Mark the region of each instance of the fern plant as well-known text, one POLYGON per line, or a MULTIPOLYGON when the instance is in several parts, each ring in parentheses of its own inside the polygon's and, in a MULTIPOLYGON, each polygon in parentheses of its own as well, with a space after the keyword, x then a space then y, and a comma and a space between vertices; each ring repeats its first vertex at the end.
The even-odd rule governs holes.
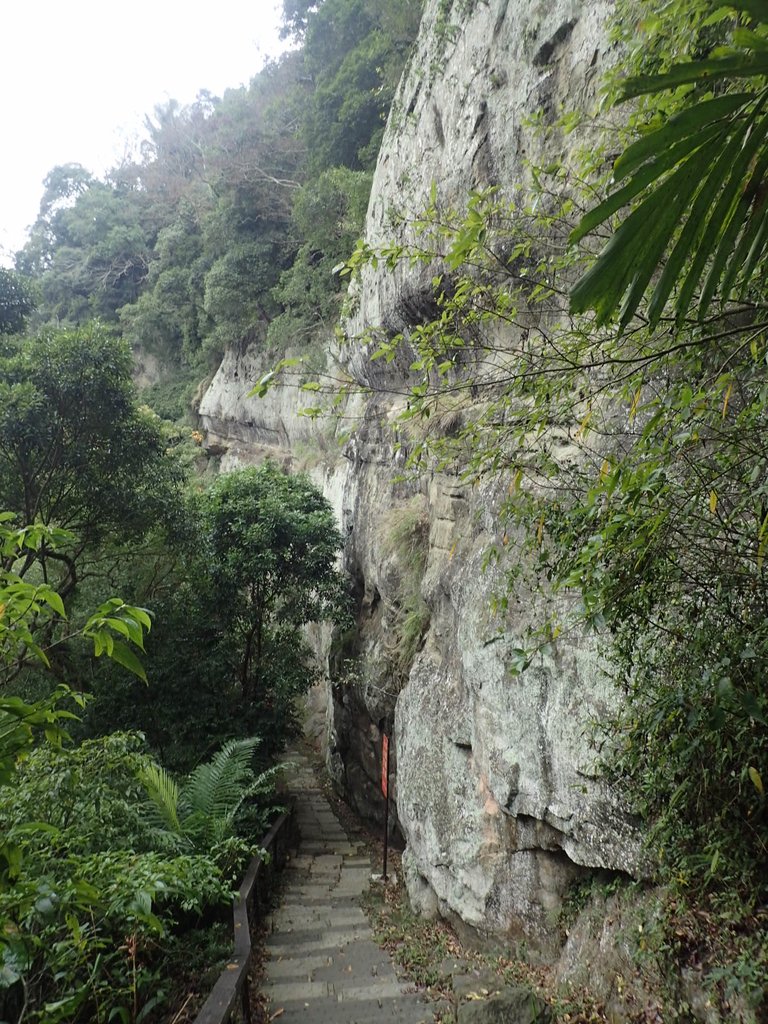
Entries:
POLYGON ((148 761, 138 772, 138 778, 144 788, 148 798, 145 814, 149 823, 155 831, 159 844, 176 848, 189 845, 184 834, 179 813, 180 792, 178 784, 166 770, 154 761, 148 761))
POLYGON ((159 839, 171 847, 207 852, 220 848, 230 854, 229 842, 236 838, 235 820, 238 811, 247 798, 271 792, 279 768, 275 767, 256 776, 251 766, 251 758, 260 739, 254 738, 230 740, 206 763, 199 765, 182 785, 178 785, 165 769, 155 764, 148 764, 137 773, 148 797, 147 815, 159 839))

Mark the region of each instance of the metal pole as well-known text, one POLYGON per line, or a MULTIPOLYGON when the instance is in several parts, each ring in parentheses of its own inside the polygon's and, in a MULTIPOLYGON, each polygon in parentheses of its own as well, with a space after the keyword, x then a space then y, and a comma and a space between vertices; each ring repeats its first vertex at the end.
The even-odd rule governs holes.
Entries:
POLYGON ((388 737, 385 746, 384 770, 386 783, 384 788, 385 802, 384 831, 383 866, 383 881, 387 881, 388 840, 389 800, 389 744, 388 737))

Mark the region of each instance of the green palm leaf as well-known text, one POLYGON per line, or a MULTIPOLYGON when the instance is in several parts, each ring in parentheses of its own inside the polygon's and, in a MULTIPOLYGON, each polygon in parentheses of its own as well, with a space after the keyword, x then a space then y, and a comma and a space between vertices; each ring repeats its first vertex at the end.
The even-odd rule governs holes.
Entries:
MULTIPOLYGON (((570 237, 573 244, 627 206, 631 209, 595 262, 571 290, 571 310, 576 313, 594 310, 599 324, 605 324, 618 313, 622 331, 636 313, 652 281, 657 278, 647 312, 651 326, 657 325, 676 287, 675 314, 680 325, 699 293, 698 316, 703 320, 716 296, 727 302, 739 281, 742 295, 768 247, 765 200, 765 178, 768 171, 768 89, 764 86, 768 68, 768 53, 758 44, 764 37, 742 29, 733 36, 747 52, 677 65, 663 75, 634 77, 622 86, 621 100, 691 84, 706 88, 713 79, 754 79, 755 89, 700 100, 695 90, 687 99, 689 106, 629 146, 615 163, 614 181, 624 183, 584 216, 570 237)), ((768 4, 763 0, 740 0, 730 6, 757 19, 768 19, 768 4)))
POLYGON ((627 81, 620 91, 619 102, 645 95, 656 93, 688 84, 696 84, 700 85, 726 79, 753 78, 768 74, 768 53, 755 53, 748 56, 741 53, 719 59, 691 61, 676 65, 665 74, 648 76, 638 76, 627 81))

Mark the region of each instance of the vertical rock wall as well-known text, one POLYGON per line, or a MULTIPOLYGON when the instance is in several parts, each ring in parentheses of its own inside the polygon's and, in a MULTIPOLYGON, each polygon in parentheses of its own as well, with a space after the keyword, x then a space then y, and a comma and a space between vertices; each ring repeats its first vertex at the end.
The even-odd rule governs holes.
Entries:
MULTIPOLYGON (((410 896, 423 911, 450 914, 489 936, 520 936, 550 955, 558 944, 555 921, 562 896, 572 881, 591 869, 635 872, 638 840, 616 797, 595 778, 585 732, 590 719, 602 715, 615 698, 587 641, 569 640, 513 678, 508 666, 535 611, 536 594, 524 595, 502 621, 491 614, 491 595, 504 585, 500 569, 483 569, 485 551, 499 539, 498 512, 509 482, 501 477, 470 488, 457 476, 435 472, 404 483, 396 419, 402 408, 397 365, 368 364, 365 347, 351 340, 344 353, 347 369, 374 387, 374 396, 351 399, 338 433, 353 431, 340 449, 333 446, 329 429, 296 417, 297 393, 277 388, 265 403, 243 397, 261 368, 246 355, 227 357, 203 402, 200 416, 229 466, 277 452, 299 464, 311 450, 310 469, 334 502, 346 538, 345 561, 357 592, 358 624, 344 667, 328 693, 327 762, 336 783, 360 811, 376 818, 382 808, 378 792, 380 725, 395 729, 397 819, 406 843, 405 863, 410 896)), ((366 232, 369 243, 406 240, 408 217, 424 210, 434 181, 440 200, 461 207, 470 189, 492 185, 509 188, 526 179, 526 161, 559 159, 563 151, 546 153, 527 121, 538 112, 547 122, 564 103, 576 108, 592 102, 597 76, 609 57, 604 27, 609 0, 428 0, 418 43, 392 111, 374 181, 366 232)), ((404 328, 430 303, 430 271, 401 266, 393 273, 368 268, 359 285, 348 333, 352 340, 368 327, 388 331, 404 328)))
MULTIPOLYGON (((411 898, 425 910, 454 915, 484 933, 522 936, 551 954, 558 944, 555 921, 562 896, 572 881, 588 869, 636 871, 636 837, 616 798, 595 778, 586 733, 590 720, 603 714, 615 698, 587 641, 570 640, 552 654, 542 655, 521 675, 513 678, 507 669, 536 611, 537 594, 523 595, 503 621, 490 614, 491 596, 505 585, 500 570, 483 568, 485 551, 500 540, 498 512, 509 481, 497 478, 473 489, 442 473, 419 481, 429 515, 429 546, 421 589, 430 624, 394 707, 399 820, 407 845, 404 861, 411 898)), ((462 209, 469 191, 492 185, 508 191, 527 180, 527 164, 568 158, 566 139, 541 134, 528 126, 533 117, 548 125, 562 109, 579 109, 593 103, 598 74, 609 58, 604 24, 611 6, 605 2, 501 0, 447 4, 438 0, 428 4, 416 50, 395 102, 375 176, 365 239, 372 244, 409 241, 409 222, 423 213, 434 182, 438 203, 462 209)), ((367 268, 358 289, 359 306, 348 330, 352 337, 371 327, 388 331, 406 328, 430 305, 432 268, 417 270, 403 262, 394 273, 367 268)), ((362 453, 356 477, 362 501, 355 513, 355 529, 363 530, 354 555, 367 592, 387 591, 379 550, 387 540, 375 531, 375 511, 399 500, 384 458, 373 468, 362 453)), ((388 382, 353 348, 348 358, 352 371, 381 391, 398 386, 394 369, 388 382)), ((365 426, 357 436, 360 453, 368 450, 365 426)), ((368 663, 377 664, 373 645, 368 663)))

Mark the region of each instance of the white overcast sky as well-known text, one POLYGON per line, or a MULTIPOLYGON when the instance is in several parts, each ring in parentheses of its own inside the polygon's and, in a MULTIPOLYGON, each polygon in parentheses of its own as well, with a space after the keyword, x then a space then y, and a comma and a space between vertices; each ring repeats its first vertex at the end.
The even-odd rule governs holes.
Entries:
POLYGON ((55 165, 77 161, 98 176, 118 161, 126 149, 137 142, 144 116, 170 97, 189 104, 203 88, 218 96, 227 88, 247 84, 267 59, 287 48, 278 38, 280 0, 136 0, 108 3, 103 0, 5 0, 0 39, 0 264, 25 242, 26 230, 37 216, 44 178, 55 165))

